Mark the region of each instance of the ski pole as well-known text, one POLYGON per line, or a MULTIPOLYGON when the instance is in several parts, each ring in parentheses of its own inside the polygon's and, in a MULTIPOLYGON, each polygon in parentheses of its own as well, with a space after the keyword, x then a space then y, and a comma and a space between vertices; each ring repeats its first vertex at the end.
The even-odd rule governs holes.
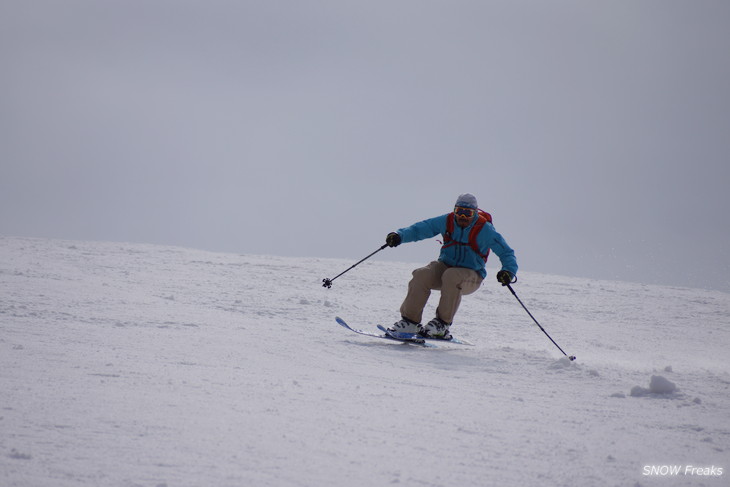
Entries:
POLYGON ((535 323, 540 329, 551 341, 562 353, 572 361, 576 360, 576 356, 573 355, 569 356, 563 350, 550 336, 534 317, 522 302, 513 289, 510 284, 506 284, 506 285, 510 291, 532 319, 535 323))
POLYGON ((322 280, 323 284, 323 287, 330 288, 332 287, 332 282, 339 277, 352 269, 361 263, 387 247, 389 245, 386 243, 376 250, 367 256, 333 278, 331 279, 326 278, 322 280))

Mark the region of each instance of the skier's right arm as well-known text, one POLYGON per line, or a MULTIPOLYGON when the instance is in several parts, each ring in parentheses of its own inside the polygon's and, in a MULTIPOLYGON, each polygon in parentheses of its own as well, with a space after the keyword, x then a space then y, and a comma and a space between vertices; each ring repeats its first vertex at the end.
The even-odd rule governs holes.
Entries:
POLYGON ((448 214, 428 219, 414 224, 408 227, 402 228, 395 232, 391 232, 397 234, 400 238, 400 243, 404 243, 413 242, 433 237, 446 231, 446 219, 448 214))

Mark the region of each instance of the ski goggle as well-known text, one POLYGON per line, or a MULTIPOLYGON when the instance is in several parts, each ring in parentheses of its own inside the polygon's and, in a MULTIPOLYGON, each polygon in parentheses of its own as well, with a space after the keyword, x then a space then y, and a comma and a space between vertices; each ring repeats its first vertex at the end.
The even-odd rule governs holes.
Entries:
POLYGON ((476 211, 476 210, 472 208, 460 207, 455 207, 454 212, 456 216, 461 216, 469 218, 473 217, 476 211))

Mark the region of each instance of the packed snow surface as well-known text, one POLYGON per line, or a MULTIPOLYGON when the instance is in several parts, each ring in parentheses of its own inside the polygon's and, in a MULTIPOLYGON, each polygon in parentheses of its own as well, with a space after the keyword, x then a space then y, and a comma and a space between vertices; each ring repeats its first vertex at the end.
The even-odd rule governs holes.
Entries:
MULTIPOLYGON (((514 290, 559 345, 578 360, 570 362, 533 323, 511 294, 490 276, 478 292, 464 298, 452 332, 476 344, 473 348, 440 342, 435 350, 357 335, 336 324, 338 314, 354 327, 373 330, 376 324, 394 323, 414 264, 385 262, 372 258, 323 288, 320 280, 336 275, 354 262, 344 260, 225 254, 150 245, 67 241, 0 237, 0 486, 166 486, 578 486, 727 486, 730 475, 730 295, 719 292, 571 278, 522 272, 514 290)), ((425 317, 431 317, 439 294, 435 292, 425 317)))

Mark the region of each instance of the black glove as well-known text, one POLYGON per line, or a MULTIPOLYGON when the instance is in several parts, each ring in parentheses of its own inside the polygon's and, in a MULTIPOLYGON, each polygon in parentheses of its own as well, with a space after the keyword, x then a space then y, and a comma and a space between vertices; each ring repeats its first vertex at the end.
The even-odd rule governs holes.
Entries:
POLYGON ((504 286, 511 284, 513 279, 513 275, 508 271, 504 270, 500 270, 497 274, 496 277, 498 281, 499 282, 504 286))
POLYGON ((400 235, 396 232, 392 232, 387 235, 386 240, 386 244, 390 247, 396 247, 400 244, 402 240, 400 235))

